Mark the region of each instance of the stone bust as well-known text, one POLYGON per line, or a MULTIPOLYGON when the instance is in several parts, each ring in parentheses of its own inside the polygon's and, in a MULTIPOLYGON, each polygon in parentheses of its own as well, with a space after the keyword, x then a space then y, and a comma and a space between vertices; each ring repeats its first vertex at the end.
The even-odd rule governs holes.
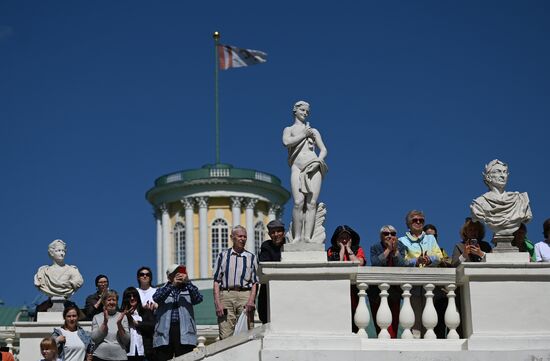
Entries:
POLYGON ((532 218, 532 214, 527 193, 511 192, 504 191, 506 186, 509 174, 507 164, 495 158, 485 166, 485 170, 482 174, 489 191, 481 196, 475 199, 470 206, 473 219, 484 222, 495 234, 495 236, 511 236, 519 227, 523 223, 529 222, 532 218))
POLYGON ((52 265, 45 265, 40 267, 34 277, 34 284, 39 290, 50 296, 69 297, 81 287, 84 281, 82 276, 76 266, 69 265, 65 264, 64 260, 66 252, 66 243, 60 239, 56 239, 49 244, 48 249, 49 255, 53 262, 52 265))

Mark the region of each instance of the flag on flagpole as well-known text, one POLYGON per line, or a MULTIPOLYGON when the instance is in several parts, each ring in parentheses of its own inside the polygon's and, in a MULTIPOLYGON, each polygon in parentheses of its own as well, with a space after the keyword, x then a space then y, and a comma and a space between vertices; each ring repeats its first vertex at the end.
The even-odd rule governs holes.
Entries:
POLYGON ((243 67, 267 62, 267 54, 261 51, 255 50, 238 48, 233 46, 218 44, 217 47, 218 51, 219 63, 219 68, 222 70, 226 70, 233 67, 243 67))

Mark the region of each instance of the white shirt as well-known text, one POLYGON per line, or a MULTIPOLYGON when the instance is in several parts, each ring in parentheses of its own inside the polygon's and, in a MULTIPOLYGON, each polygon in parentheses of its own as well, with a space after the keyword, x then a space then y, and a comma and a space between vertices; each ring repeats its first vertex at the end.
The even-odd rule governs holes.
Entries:
POLYGON ((152 287, 150 287, 146 290, 144 290, 140 288, 138 288, 138 291, 140 295, 141 301, 143 306, 146 306, 147 302, 148 301, 152 303, 154 303, 153 298, 152 298, 155 292, 156 292, 156 288, 152 287))
POLYGON ((550 262, 550 244, 546 241, 542 241, 538 242, 535 246, 535 250, 536 260, 538 262, 550 262))
POLYGON ((81 361, 85 359, 86 355, 86 349, 85 345, 78 335, 78 331, 71 331, 61 328, 60 329, 66 340, 64 347, 64 357, 65 361, 81 361))
MULTIPOLYGON (((137 331, 134 327, 130 327, 130 341, 129 352, 126 354, 129 356, 133 356, 137 355, 142 356, 144 355, 143 339, 141 335, 137 331)), ((132 315, 133 320, 142 322, 142 317, 138 313, 136 309, 132 315)))

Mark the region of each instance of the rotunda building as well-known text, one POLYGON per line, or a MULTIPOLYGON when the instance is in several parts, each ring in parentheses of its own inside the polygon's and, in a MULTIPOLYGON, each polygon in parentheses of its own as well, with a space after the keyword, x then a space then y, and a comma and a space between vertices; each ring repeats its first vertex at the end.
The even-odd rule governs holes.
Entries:
POLYGON ((281 218, 283 207, 290 197, 290 193, 281 184, 280 179, 273 175, 256 170, 236 168, 229 164, 206 164, 203 168, 179 171, 156 178, 154 187, 147 191, 146 198, 153 206, 156 220, 156 256, 158 282, 166 282, 165 271, 168 265, 175 263, 186 265, 190 279, 203 279, 212 278, 212 269, 217 256, 223 250, 232 246, 230 235, 232 227, 242 224, 247 230, 247 250, 257 254, 261 244, 266 237, 266 224, 272 220, 281 218))

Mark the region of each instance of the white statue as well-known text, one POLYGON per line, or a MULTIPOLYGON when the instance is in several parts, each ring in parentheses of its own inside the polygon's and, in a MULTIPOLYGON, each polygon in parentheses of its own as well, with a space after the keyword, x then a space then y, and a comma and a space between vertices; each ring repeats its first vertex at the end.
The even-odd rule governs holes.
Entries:
POLYGON ((40 267, 34 277, 34 284, 39 290, 51 296, 69 297, 81 287, 84 281, 82 276, 76 266, 67 265, 64 262, 66 251, 66 243, 60 239, 56 239, 49 244, 48 249, 49 256, 53 261, 52 265, 45 265, 40 267))
POLYGON ((475 199, 470 206, 472 214, 472 218, 483 222, 495 233, 495 237, 502 236, 511 236, 519 227, 523 223, 528 223, 532 218, 532 214, 527 193, 511 192, 506 192, 505 187, 509 176, 507 164, 495 159, 487 164, 483 173, 484 181, 490 191, 475 199))
POLYGON ((304 101, 297 101, 293 107, 294 119, 294 124, 284 129, 283 136, 283 143, 288 149, 288 162, 291 169, 291 187, 294 204, 292 214, 291 237, 293 243, 306 242, 321 243, 325 240, 313 239, 316 216, 318 207, 317 202, 321 188, 322 180, 328 169, 324 160, 328 152, 318 130, 310 127, 309 122, 305 122, 310 112, 310 105, 304 101), (319 149, 319 155, 315 151, 316 145, 319 149))

